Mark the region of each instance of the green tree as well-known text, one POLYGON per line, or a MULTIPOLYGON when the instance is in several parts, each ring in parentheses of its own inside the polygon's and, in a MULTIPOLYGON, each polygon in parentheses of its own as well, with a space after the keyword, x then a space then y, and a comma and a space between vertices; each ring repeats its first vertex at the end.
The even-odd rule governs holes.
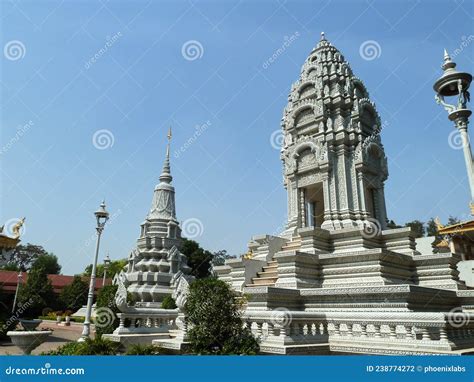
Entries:
POLYGON ((414 232, 415 237, 418 238, 425 236, 425 230, 424 223, 418 220, 414 220, 405 224, 405 227, 411 227, 413 232, 414 232))
POLYGON ((51 282, 48 278, 45 269, 41 267, 33 269, 28 273, 27 281, 24 285, 20 286, 18 297, 18 308, 23 311, 22 316, 27 317, 34 318, 41 314, 43 308, 54 305, 55 298, 51 282))
POLYGON ((213 253, 212 265, 216 266, 223 265, 224 265, 226 260, 229 259, 234 258, 234 256, 227 254, 227 251, 225 250, 221 250, 213 253))
MULTIPOLYGON (((116 275, 114 274, 120 273, 127 264, 127 259, 122 259, 118 260, 114 260, 110 262, 108 269, 107 267, 106 277, 108 278, 112 278, 116 275)), ((97 263, 96 276, 99 278, 103 277, 104 273, 104 265, 103 263, 99 263, 98 265, 97 263)), ((83 273, 83 275, 88 276, 90 276, 92 268, 92 264, 89 264, 85 269, 83 273)))
POLYGON ((14 271, 19 272, 20 270, 20 266, 19 268, 18 264, 12 263, 6 263, 6 264, 0 267, 1 270, 10 271, 14 271))
POLYGON ((396 224, 394 221, 395 220, 389 220, 387 223, 387 228, 391 229, 402 228, 401 226, 396 224))
POLYGON ((42 254, 37 257, 34 261, 31 266, 31 269, 40 268, 38 267, 44 268, 47 274, 60 274, 61 268, 61 266, 59 265, 57 256, 51 253, 51 254, 45 253, 47 254, 42 254))
POLYGON ((461 222, 457 217, 449 216, 447 224, 448 226, 458 224, 461 222))
POLYGON ((199 279, 202 278, 209 277, 211 274, 211 263, 213 259, 213 254, 209 251, 205 250, 195 241, 187 239, 183 239, 183 244, 181 248, 181 252, 187 257, 187 263, 189 267, 190 265, 192 275, 199 279))
POLYGON ((87 303, 88 287, 87 283, 82 280, 80 276, 76 275, 73 279, 72 283, 64 287, 60 295, 59 299, 62 305, 62 309, 75 311, 87 303))
POLYGON ((13 251, 11 255, 7 260, 7 266, 14 266, 17 268, 14 270, 19 270, 26 271, 30 269, 32 265, 38 257, 43 255, 47 255, 49 253, 41 246, 28 243, 25 245, 18 245, 13 251))
POLYGON ((101 288, 98 293, 97 297, 96 306, 96 312, 95 321, 96 335, 100 336, 103 334, 110 334, 118 327, 119 321, 118 317, 115 315, 120 312, 115 303, 115 295, 117 291, 117 285, 109 285, 101 288))
POLYGON ((434 218, 432 218, 428 220, 426 224, 426 232, 427 236, 438 236, 437 227, 437 225, 434 218))
POLYGON ((244 328, 241 316, 242 310, 242 302, 237 301, 236 296, 227 283, 213 278, 197 280, 190 285, 189 293, 185 307, 188 321, 191 325, 188 333, 192 351, 199 354, 256 354, 259 349, 258 343, 248 328, 244 328))

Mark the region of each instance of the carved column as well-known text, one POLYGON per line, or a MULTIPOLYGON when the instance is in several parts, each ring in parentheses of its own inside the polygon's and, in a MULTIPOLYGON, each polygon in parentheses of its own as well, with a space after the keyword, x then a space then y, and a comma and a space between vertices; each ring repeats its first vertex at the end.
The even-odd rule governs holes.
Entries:
POLYGON ((324 208, 324 221, 330 220, 331 218, 331 207, 330 200, 329 181, 327 172, 322 174, 323 188, 324 208))
POLYGON ((359 187, 359 199, 361 214, 362 214, 361 218, 363 219, 367 217, 368 216, 366 204, 366 194, 364 186, 364 176, 362 172, 358 170, 357 175, 357 176, 359 187))

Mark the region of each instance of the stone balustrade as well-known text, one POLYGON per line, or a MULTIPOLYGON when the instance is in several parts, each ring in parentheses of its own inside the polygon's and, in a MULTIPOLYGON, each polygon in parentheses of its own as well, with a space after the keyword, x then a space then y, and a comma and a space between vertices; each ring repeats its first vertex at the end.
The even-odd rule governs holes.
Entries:
POLYGON ((133 312, 118 313, 117 315, 120 321, 118 328, 114 332, 114 334, 132 334, 163 333, 167 332, 171 329, 177 329, 176 320, 178 316, 178 309, 155 309, 151 312, 143 312, 139 311, 133 312))
POLYGON ((300 351, 303 345, 309 347, 319 344, 328 343, 331 352, 370 353, 387 353, 387 349, 393 349, 394 353, 400 354, 442 352, 450 352, 462 347, 474 338, 474 314, 462 312, 435 313, 427 312, 355 312, 351 313, 341 312, 332 312, 324 313, 281 310, 277 309, 272 311, 247 311, 243 317, 246 325, 260 341, 262 352, 287 354, 297 347, 300 351))

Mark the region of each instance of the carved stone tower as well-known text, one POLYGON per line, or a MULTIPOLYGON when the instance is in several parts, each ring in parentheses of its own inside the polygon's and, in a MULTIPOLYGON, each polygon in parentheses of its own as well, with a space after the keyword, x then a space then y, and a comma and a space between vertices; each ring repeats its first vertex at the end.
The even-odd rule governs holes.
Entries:
POLYGON ((292 87, 282 120, 282 127, 285 138, 282 147, 281 158, 284 165, 284 183, 288 193, 288 219, 286 235, 293 235, 297 229, 307 227, 318 227, 330 230, 361 226, 367 220, 376 219, 381 229, 386 228, 386 212, 384 192, 384 183, 388 175, 386 156, 380 139, 381 121, 364 85, 361 80, 354 76, 350 67, 340 52, 328 42, 322 32, 320 41, 312 51, 302 67, 300 78, 292 87))
POLYGON ((169 142, 171 138, 171 129, 168 134, 168 144, 162 172, 159 178, 159 183, 155 188, 151 208, 145 220, 141 225, 141 231, 136 248, 130 253, 128 266, 125 276, 128 287, 127 291, 132 294, 139 307, 143 302, 148 306, 159 305, 164 297, 171 294, 170 283, 174 275, 181 271, 186 274, 191 270, 187 265, 186 258, 179 250, 182 244, 181 233, 175 210, 175 190, 171 183, 172 179, 170 168, 169 142))

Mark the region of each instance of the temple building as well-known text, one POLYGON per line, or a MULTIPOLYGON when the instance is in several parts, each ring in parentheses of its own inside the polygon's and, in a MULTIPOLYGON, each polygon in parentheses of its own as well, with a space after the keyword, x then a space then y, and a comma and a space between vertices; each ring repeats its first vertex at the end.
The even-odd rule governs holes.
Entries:
POLYGON ((225 265, 214 268, 220 278, 230 283, 234 289, 248 297, 244 319, 260 341, 261 353, 280 354, 430 354, 460 354, 471 352, 474 345, 474 293, 460 279, 456 265, 462 259, 459 252, 436 251, 420 252, 411 228, 388 229, 384 191, 384 183, 388 176, 387 162, 380 136, 381 120, 363 82, 355 76, 343 56, 322 34, 321 39, 303 64, 299 79, 292 86, 283 115, 282 127, 285 138, 281 149, 284 183, 288 196, 288 220, 286 229, 279 235, 255 235, 249 243, 249 252, 244 258, 227 260, 225 265))
MULTIPOLYGON (((418 246, 411 228, 388 229, 384 187, 388 175, 387 160, 381 140, 381 120, 363 82, 355 76, 343 56, 322 34, 321 39, 303 64, 299 79, 293 84, 283 113, 282 128, 285 138, 281 149, 284 183, 288 197, 288 218, 286 228, 278 235, 256 235, 249 241, 249 253, 241 258, 226 260, 225 265, 214 267, 215 273, 245 298, 244 322, 259 340, 262 354, 468 354, 474 347, 474 293, 459 277, 457 266, 464 256, 457 250, 435 250, 428 242, 418 246)), ((142 226, 136 249, 130 256, 127 272, 120 276, 116 301, 121 311, 119 328, 109 338, 120 340, 127 335, 127 343, 151 343, 180 352, 187 343, 187 326, 184 308, 190 279, 184 256, 179 253, 180 231, 175 215, 174 192, 171 182, 168 147, 164 168, 155 192, 151 210, 142 226), (171 291, 178 308, 174 310, 161 309, 160 300, 171 291), (128 291, 138 303, 133 306, 126 302, 128 291)))

